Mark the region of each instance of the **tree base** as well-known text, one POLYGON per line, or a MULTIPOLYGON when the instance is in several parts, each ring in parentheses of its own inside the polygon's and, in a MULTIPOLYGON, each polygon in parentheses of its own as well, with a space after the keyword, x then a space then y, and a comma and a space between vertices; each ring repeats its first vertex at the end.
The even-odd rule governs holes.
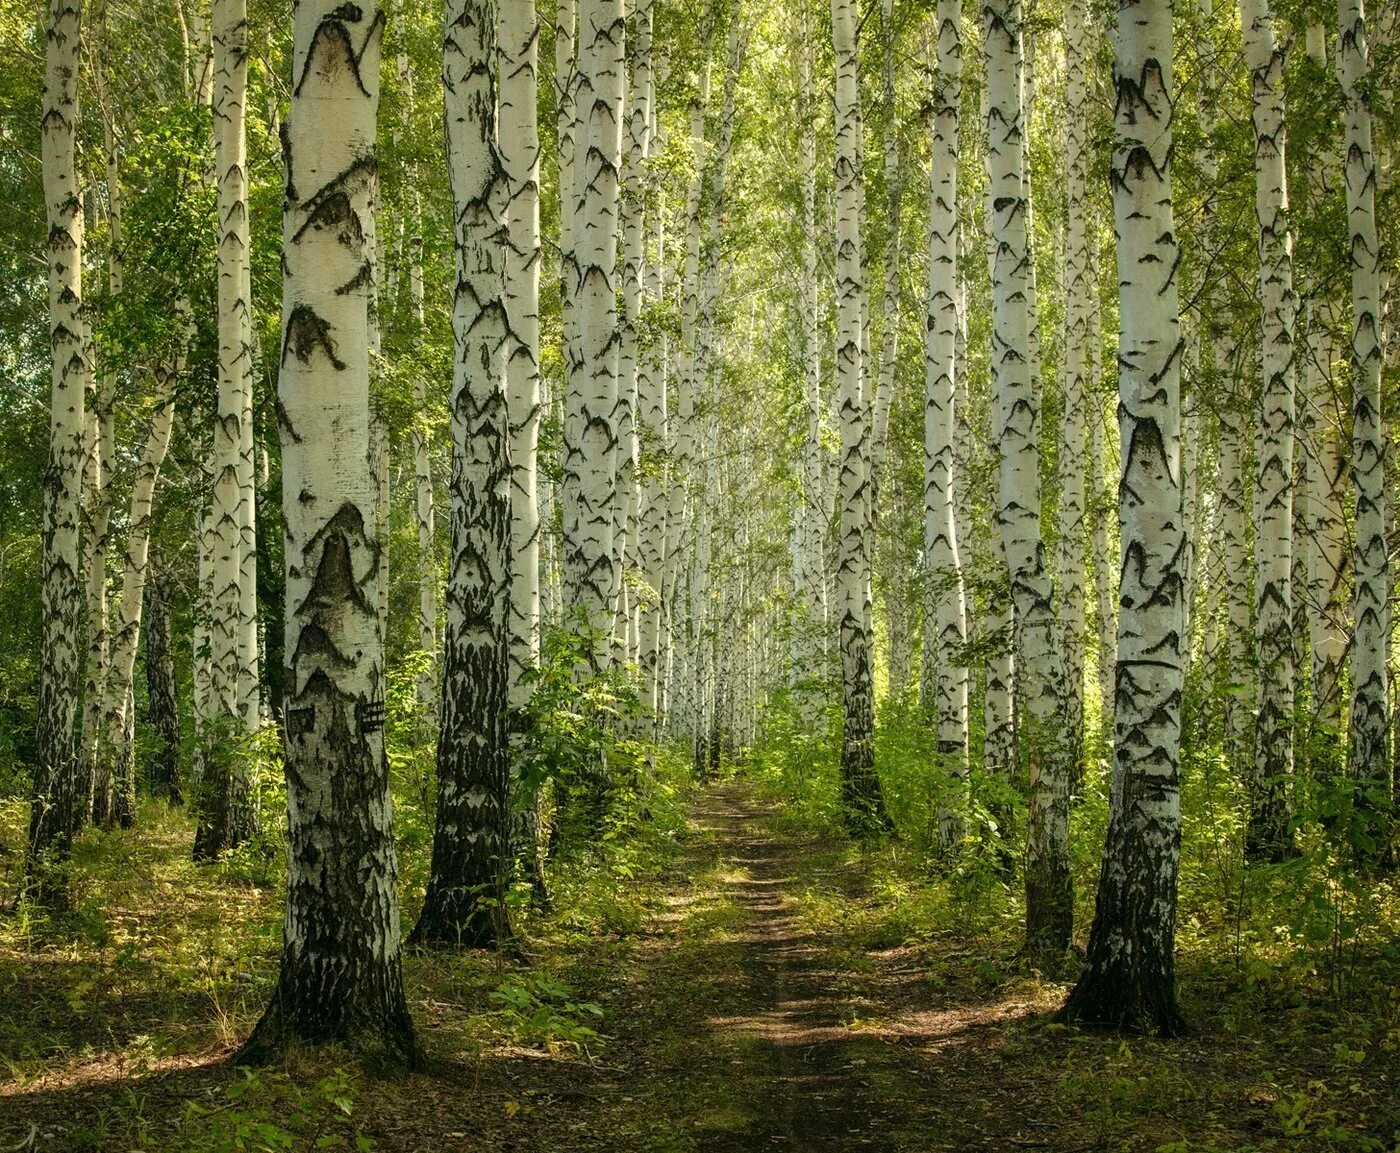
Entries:
POLYGON ((1026 937, 1023 953, 1033 956, 1063 953, 1070 947, 1073 928, 1073 896, 1072 881, 1067 869, 1060 869, 1048 864, 1038 869, 1028 863, 1026 874, 1026 937))
POLYGON ((233 1065, 261 1066, 275 1063, 298 1047, 340 1044, 354 1053, 372 1076, 398 1076, 425 1068, 425 1059, 417 1042, 412 1021, 401 999, 398 1007, 352 1009, 342 1004, 328 1006, 296 1002, 284 992, 284 981, 280 981, 266 1010, 247 1040, 230 1059, 233 1065))
POLYGON ((498 902, 488 903, 483 901, 479 893, 459 891, 447 894, 436 894, 431 889, 418 920, 408 938, 408 944, 414 946, 510 951, 516 944, 504 906, 498 902))
POLYGON ((1154 1035, 1166 1038, 1182 1036, 1189 1030, 1176 1005, 1174 982, 1170 979, 1130 981, 1120 974, 1100 974, 1091 969, 1085 972, 1054 1019, 1058 1022, 1114 1031, 1134 1035, 1154 1035))

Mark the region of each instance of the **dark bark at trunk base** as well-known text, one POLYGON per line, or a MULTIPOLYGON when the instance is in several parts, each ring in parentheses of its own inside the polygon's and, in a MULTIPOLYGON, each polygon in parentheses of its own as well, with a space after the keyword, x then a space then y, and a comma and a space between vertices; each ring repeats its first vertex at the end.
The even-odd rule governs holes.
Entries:
POLYGON ((1025 880, 1026 902, 1026 937, 1025 952, 1030 955, 1061 952, 1069 947, 1073 928, 1073 897, 1072 880, 1067 870, 1057 868, 1054 862, 1043 862, 1038 866, 1028 863, 1025 880))
POLYGON ((152 558, 152 581, 148 588, 145 614, 146 636, 146 672, 149 706, 149 718, 157 738, 157 748, 152 759, 150 773, 151 786, 156 795, 165 797, 173 804, 184 804, 184 793, 180 762, 180 734, 177 689, 174 672, 170 618, 171 592, 166 574, 156 559, 152 558))
POLYGON ((284 949, 280 978, 265 1013, 231 1061, 236 1065, 266 1065, 274 1062, 297 1044, 318 1045, 338 1042, 356 1053, 370 1072, 382 1075, 420 1070, 425 1064, 407 1008, 399 965, 387 966, 370 958, 303 954, 299 959, 284 949))
POLYGON ((1136 965, 1106 963, 1101 966, 1092 962, 1054 1018, 1059 1022, 1111 1029, 1122 1033, 1176 1037, 1186 1034, 1187 1026, 1176 1005, 1173 966, 1168 958, 1164 969, 1160 959, 1153 965, 1143 956, 1136 965))
POLYGON ((1281 782, 1266 782, 1257 788, 1256 794, 1252 799, 1246 835, 1245 856, 1248 861, 1256 863, 1280 863, 1299 855, 1289 824, 1288 808, 1281 782))
POLYGON ((236 718, 226 718, 220 725, 211 721, 206 724, 207 741, 204 756, 204 768, 198 794, 200 811, 192 858, 199 863, 213 861, 223 852, 236 850, 259 831, 249 783, 257 774, 250 772, 236 772, 239 758, 247 758, 250 765, 253 752, 236 718))
POLYGON ((847 831, 860 839, 893 832, 894 827, 885 805, 882 788, 874 763, 873 751, 868 741, 843 743, 841 766, 841 795, 847 831))
MULTIPOLYGON (((512 941, 506 899, 511 872, 508 745, 504 723, 499 723, 496 744, 483 748, 468 740, 442 741, 439 753, 439 787, 430 876, 423 909, 410 937, 410 944, 432 944, 471 948, 502 948, 512 941)), ((462 706, 449 695, 444 707, 444 737, 462 706)))

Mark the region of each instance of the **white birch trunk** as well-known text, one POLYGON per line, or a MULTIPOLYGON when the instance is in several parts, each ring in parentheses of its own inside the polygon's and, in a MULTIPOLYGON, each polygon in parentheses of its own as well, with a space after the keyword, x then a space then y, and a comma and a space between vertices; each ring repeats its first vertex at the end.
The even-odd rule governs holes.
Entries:
MULTIPOLYGON (((78 825, 95 818, 103 824, 112 821, 113 781, 103 773, 109 762, 101 752, 103 696, 110 660, 107 556, 115 443, 113 413, 115 378, 110 368, 101 367, 94 402, 87 411, 87 452, 84 484, 86 508, 84 555, 86 576, 87 644, 82 745, 74 817, 78 825)), ((108 268, 108 293, 111 300, 120 296, 124 283, 123 195, 119 175, 118 139, 105 79, 106 46, 103 42, 97 54, 97 88, 103 124, 109 241, 108 268)))
POLYGON ((1119 10, 1115 42, 1115 143, 1112 172, 1119 275, 1120 552, 1119 623, 1116 673, 1114 762, 1109 824, 1088 955, 1089 967, 1069 997, 1064 1013, 1073 1019, 1171 1035, 1183 1027, 1176 1007, 1173 960, 1177 873, 1181 838, 1179 755, 1181 724, 1183 612, 1179 385, 1181 342, 1176 274, 1180 262, 1171 205, 1172 108, 1171 6, 1150 0, 1131 0, 1119 10))
MULTIPOLYGON (((800 343, 802 360, 806 426, 802 452, 802 476, 797 567, 801 610, 799 679, 819 683, 827 679, 828 599, 825 547, 827 517, 823 478, 822 413, 823 408, 817 246, 817 165, 816 120, 819 112, 813 84, 815 42, 810 26, 809 5, 801 5, 797 51, 799 88, 798 106, 799 128, 798 153, 802 179, 802 253, 799 285, 800 343)), ((809 690, 804 693, 806 706, 815 705, 816 696, 809 690)))
POLYGON ((861 119, 858 90, 857 17, 855 0, 832 0, 831 11, 836 72, 835 98, 836 290, 838 304, 836 356, 841 453, 839 489, 840 520, 837 574, 838 613, 844 709, 844 725, 841 758, 842 797, 850 823, 860 831, 887 824, 880 782, 875 770, 871 580, 868 543, 873 527, 871 422, 864 340, 864 277, 862 243, 863 187, 861 168, 861 119))
POLYGON ((621 228, 623 240, 622 294, 623 306, 619 336, 619 388, 618 423, 620 454, 620 473, 614 519, 620 568, 631 579, 624 579, 614 626, 614 641, 629 660, 636 658, 638 614, 644 595, 639 588, 644 566, 638 554, 641 495, 641 397, 643 352, 640 328, 646 270, 646 162, 650 153, 651 47, 652 0, 634 0, 633 11, 634 35, 628 46, 631 65, 630 107, 626 120, 626 143, 621 195, 621 228))
POLYGON ((505 299, 507 329, 506 389, 510 411, 511 447, 511 708, 519 711, 529 702, 530 690, 523 674, 539 664, 540 626, 540 521, 537 450, 541 412, 539 360, 539 297, 541 250, 539 215, 539 137, 537 119, 537 24, 533 0, 503 0, 499 8, 500 80, 500 155, 508 191, 506 214, 505 299))
POLYGON ((669 680, 674 698, 668 713, 674 734, 693 733, 691 668, 694 624, 689 605, 689 567, 686 546, 694 546, 694 518, 690 500, 696 456, 696 355, 700 309, 700 254, 703 220, 701 215, 705 158, 705 108, 709 94, 709 69, 703 69, 690 108, 690 141, 693 169, 686 200, 686 222, 681 279, 682 298, 680 346, 676 358, 677 390, 669 516, 673 536, 667 559, 667 581, 673 626, 673 668, 669 680))
MULTIPOLYGON (((937 722, 938 750, 959 802, 968 787, 968 672, 963 651, 966 641, 966 605, 955 509, 955 489, 965 481, 957 473, 954 448, 958 387, 957 343, 960 323, 957 212, 959 206, 957 177, 962 81, 961 0, 940 0, 937 12, 937 73, 930 162, 929 233, 929 291, 925 344, 925 369, 923 537, 927 588, 923 629, 923 708, 937 722)), ((962 803, 944 804, 938 819, 939 848, 946 854, 963 839, 962 803)))
MULTIPOLYGON (((670 431, 668 395, 669 343, 665 333, 659 333, 651 345, 643 347, 638 372, 639 448, 643 482, 638 533, 639 562, 645 586, 642 591, 638 641, 643 705, 651 710, 653 740, 659 735, 665 709, 665 657, 666 651, 665 572, 671 544, 671 527, 668 522, 668 496, 665 479, 670 431)), ((666 262, 666 200, 664 183, 658 174, 646 173, 649 228, 653 238, 651 255, 643 259, 643 305, 661 306, 664 292, 663 268, 666 262)), ((651 91, 648 98, 650 147, 654 153, 665 151, 657 105, 657 68, 650 72, 651 91)), ((651 36, 650 22, 638 25, 638 38, 651 36)))
MULTIPOLYGON (((1303 483, 1295 498, 1295 520, 1303 524, 1294 561, 1295 572, 1302 568, 1302 587, 1295 581, 1295 644, 1300 652, 1305 637, 1311 654, 1310 738, 1306 747, 1315 775, 1333 775, 1340 762, 1344 679, 1348 644, 1348 531, 1343 510, 1345 490, 1348 486, 1347 463, 1341 448, 1345 423, 1339 410, 1333 370, 1341 355, 1337 333, 1343 328, 1338 296, 1320 276, 1308 289, 1303 315, 1303 350, 1299 396, 1300 451, 1296 454, 1303 483)), ((1308 162, 1308 213, 1318 217, 1324 212, 1340 168, 1330 129, 1308 162)), ((1326 29, 1319 21, 1308 25, 1305 42, 1314 77, 1327 76, 1326 29)))
POLYGON ((616 287, 621 127, 624 80, 623 56, 624 24, 621 0, 581 0, 579 7, 579 47, 575 107, 584 138, 575 140, 575 212, 573 243, 577 273, 574 284, 577 385, 571 384, 566 398, 563 499, 565 506, 565 563, 570 603, 577 609, 592 638, 590 661, 606 665, 620 577, 614 543, 614 496, 617 483, 618 308, 616 287))
MULTIPOLYGON (((41 603, 43 659, 41 667, 34 769, 34 792, 28 839, 28 867, 32 873, 48 853, 64 856, 80 823, 75 727, 80 671, 79 635, 84 602, 80 539, 82 466, 85 430, 85 402, 90 372, 82 297, 82 273, 84 228, 75 141, 78 118, 81 0, 50 0, 46 42, 44 99, 41 126, 41 162, 47 221, 48 308, 51 356, 48 459, 44 481, 41 603)), ((38 894, 63 899, 62 881, 38 874, 38 894)))
POLYGON ((288 798, 288 873, 284 942, 277 988, 239 1059, 266 1059, 297 1041, 340 1041, 372 1054, 380 1066, 415 1065, 419 1059, 402 983, 396 860, 391 830, 391 804, 383 738, 384 692, 383 642, 375 602, 378 568, 375 461, 369 459, 370 423, 369 317, 373 287, 370 214, 374 195, 382 13, 374 0, 350 6, 327 0, 300 0, 294 14, 291 104, 283 135, 287 182, 283 218, 283 338, 279 386, 285 543, 285 764, 288 798))
POLYGON ((1022 99, 1022 14, 1020 0, 989 0, 982 10, 988 81, 988 177, 994 242, 992 359, 999 403, 1000 487, 998 518, 1011 580, 1017 688, 1019 749, 1029 762, 1031 792, 1026 871, 1028 945, 1055 950, 1067 946, 1073 922, 1068 840, 1069 774, 1058 707, 1061 676, 1052 588, 1041 535, 1039 467, 1039 401, 1034 382, 1029 251, 1027 242, 1022 99))
POLYGON ((512 521, 510 435, 505 358, 509 343, 509 302, 505 296, 505 263, 510 246, 506 213, 511 184, 498 149, 494 94, 499 64, 492 0, 451 0, 447 10, 444 52, 448 165, 455 212, 456 282, 453 311, 454 365, 452 395, 451 562, 447 587, 437 805, 431 869, 424 906, 411 938, 417 942, 473 947, 500 946, 511 937, 505 898, 511 871, 509 805, 509 710, 512 521))
POLYGON ((1369 90, 1371 74, 1363 0, 1340 0, 1337 70, 1346 101, 1345 132, 1345 175, 1352 284, 1351 289, 1353 398, 1352 471, 1355 494, 1356 536, 1353 601, 1354 636, 1351 654, 1350 772, 1359 781, 1382 790, 1388 776, 1385 647, 1389 629, 1389 576, 1384 513, 1384 436, 1381 420, 1381 259, 1375 205, 1377 173, 1369 90))
POLYGON ((110 661, 101 694, 102 719, 105 738, 104 773, 116 783, 115 816, 126 825, 134 818, 135 794, 133 680, 149 564, 152 507, 159 477, 170 442, 173 422, 175 388, 184 372, 184 353, 156 369, 155 403, 143 451, 134 476, 121 591, 113 609, 110 661))
POLYGON ((214 144, 219 236, 217 251, 218 364, 217 415, 213 430, 213 467, 210 535, 213 547, 210 572, 212 591, 209 616, 209 711, 206 720, 206 768, 195 847, 195 859, 208 859, 241 843, 252 829, 247 749, 237 742, 240 730, 258 726, 256 671, 256 562, 251 415, 253 382, 245 106, 247 71, 247 21, 245 0, 214 0, 212 28, 214 72, 214 144))
POLYGON ((1258 706, 1247 849, 1252 858, 1276 858, 1285 852, 1288 838, 1286 790, 1293 768, 1292 725, 1294 663, 1291 590, 1296 298, 1294 291, 1285 163, 1286 131, 1283 91, 1284 51, 1276 40, 1267 0, 1240 0, 1246 62, 1251 75, 1255 145, 1255 202, 1259 239, 1262 370, 1262 386, 1255 486, 1258 496, 1255 549, 1257 632, 1259 640, 1258 706))
POLYGON ((1077 779, 1084 729, 1084 675, 1086 640, 1085 553, 1086 539, 1085 500, 1086 414, 1090 390, 1089 305, 1094 288, 1091 276, 1092 256, 1087 207, 1088 168, 1090 163, 1088 78, 1092 67, 1092 19, 1086 7, 1076 0, 1069 0, 1064 13, 1065 60, 1066 214, 1063 273, 1063 292, 1065 315, 1062 384, 1064 406, 1060 430, 1059 572, 1060 628, 1064 665, 1065 736, 1077 779))

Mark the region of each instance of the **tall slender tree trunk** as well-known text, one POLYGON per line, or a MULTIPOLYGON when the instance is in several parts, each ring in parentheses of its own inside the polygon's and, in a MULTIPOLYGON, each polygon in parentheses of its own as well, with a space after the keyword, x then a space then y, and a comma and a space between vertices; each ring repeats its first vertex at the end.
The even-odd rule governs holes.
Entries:
POLYGON ((253 382, 245 104, 247 81, 247 0, 213 0, 215 167, 219 219, 218 266, 218 411, 213 434, 212 538, 214 543, 210 629, 210 704, 207 758, 200 794, 200 826, 195 836, 195 859, 207 860, 242 843, 255 826, 249 749, 243 735, 257 726, 256 554, 251 419, 253 382))
POLYGON ((512 501, 509 418, 504 355, 508 342, 509 301, 503 295, 510 226, 505 215, 511 185, 498 150, 494 93, 498 63, 494 4, 489 0, 451 0, 448 10, 444 49, 448 160, 456 220, 457 282, 453 308, 454 370, 452 397, 452 560, 448 584, 441 728, 438 747, 438 798, 431 871, 423 908, 412 940, 470 947, 499 946, 511 937, 505 900, 510 874, 509 776, 509 707, 512 501))
POLYGON ((839 491, 840 521, 837 578, 844 717, 841 765, 842 798, 852 827, 865 832, 889 823, 875 764, 871 586, 869 554, 873 518, 871 484, 872 471, 871 414, 865 370, 863 305, 865 297, 862 243, 863 185, 861 170, 861 117, 858 93, 857 16, 854 0, 832 0, 831 10, 836 71, 835 100, 836 152, 835 165, 836 213, 837 368, 841 454, 839 491))
POLYGON ((382 14, 374 0, 351 6, 327 0, 300 0, 294 15, 291 106, 283 137, 287 180, 283 219, 283 341, 279 387, 285 532, 285 764, 288 798, 288 886, 280 973, 266 1012, 238 1056, 241 1061, 270 1059, 295 1041, 348 1043, 384 1067, 415 1065, 419 1058, 403 987, 395 855, 384 739, 383 641, 376 612, 377 559, 375 462, 367 457, 370 429, 369 321, 373 255, 366 243, 374 190, 382 14))
POLYGON ((674 698, 668 712, 674 734, 694 734, 692 664, 695 645, 689 593, 690 581, 687 546, 694 549, 695 521, 692 493, 697 452, 696 397, 696 355, 700 309, 700 260, 705 157, 705 109, 709 96, 709 68, 703 68, 690 107, 690 142, 693 168, 685 205, 686 221, 681 277, 681 328, 677 364, 676 408, 669 516, 673 537, 667 561, 667 589, 672 607, 674 653, 671 680, 674 698))
MULTIPOLYGON (((75 818, 79 826, 91 819, 107 825, 113 820, 113 783, 102 771, 110 764, 101 747, 103 694, 109 665, 108 542, 115 443, 113 416, 115 384, 113 372, 104 365, 99 372, 96 391, 87 413, 87 448, 84 484, 85 496, 84 554, 86 575, 87 643, 82 739, 75 818)), ((97 59, 97 88, 103 125, 109 237, 108 297, 119 298, 124 286, 123 194, 120 181, 118 136, 104 73, 107 64, 106 9, 102 8, 97 59)))
POLYGON ((640 410, 644 354, 641 342, 641 320, 646 270, 646 185, 645 166, 650 151, 651 49, 652 0, 636 0, 632 12, 634 35, 628 45, 630 66, 630 106, 625 123, 625 158, 621 194, 621 230, 623 242, 622 294, 624 303, 619 334, 619 390, 618 421, 620 452, 620 473, 614 519, 619 561, 624 573, 631 569, 635 579, 624 580, 614 625, 615 641, 630 660, 636 654, 641 594, 637 579, 643 574, 643 562, 639 556, 641 493, 641 432, 644 418, 640 410))
MULTIPOLYGON (((659 333, 641 347, 638 371, 638 424, 641 509, 638 528, 638 558, 643 582, 638 629, 638 657, 642 680, 642 704, 651 711, 651 736, 658 737, 664 710, 665 606, 665 569, 670 545, 665 474, 670 429, 667 396, 669 348, 665 333, 659 333)), ((649 171, 643 174, 645 196, 642 273, 643 307, 661 305, 664 291, 663 270, 666 260, 666 200, 662 177, 649 171)), ((663 146, 657 103, 657 69, 649 63, 645 71, 649 124, 646 132, 649 153, 658 152, 663 146)), ((648 3, 639 15, 636 34, 638 60, 651 57, 653 5, 648 3)))
POLYGON ((511 642, 511 708, 519 710, 528 702, 529 688, 524 675, 538 664, 540 637, 540 522, 537 451, 541 412, 539 358, 539 294, 541 247, 539 217, 539 140, 536 108, 538 27, 532 0, 503 0, 500 6, 500 158, 508 191, 506 214, 505 297, 507 336, 506 385, 511 418, 512 517, 511 642))
POLYGON ((146 674, 149 718, 156 735, 157 745, 151 759, 150 778, 153 791, 176 805, 185 802, 180 757, 180 722, 174 661, 171 620, 175 593, 168 568, 157 550, 152 549, 149 559, 150 577, 146 587, 145 627, 146 631, 146 674))
POLYGON ((827 517, 823 485, 822 409, 823 405, 817 246, 817 164, 816 119, 819 111, 813 84, 815 46, 809 3, 800 6, 797 52, 798 73, 799 161, 802 175, 802 251, 799 290, 800 343, 803 373, 805 436, 803 441, 798 550, 798 578, 801 600, 799 677, 808 683, 802 691, 805 715, 815 716, 816 686, 827 678, 828 602, 825 549, 827 517))
MULTIPOLYGON (((1252 646, 1250 567, 1237 559, 1248 556, 1248 527, 1252 519, 1253 485, 1247 481, 1248 463, 1247 417, 1242 405, 1236 338, 1219 277, 1208 274, 1202 286, 1201 323, 1207 346, 1202 350, 1203 363, 1217 380, 1219 433, 1218 472, 1220 506, 1218 516, 1222 556, 1236 559, 1236 563, 1226 562, 1222 573, 1225 610, 1223 658, 1226 682, 1238 687, 1225 694, 1224 734, 1227 757, 1234 771, 1245 779, 1252 754, 1251 731, 1255 688, 1252 646)), ((1203 32, 1197 36, 1196 46, 1202 78, 1198 114, 1203 141, 1197 157, 1205 191, 1201 227, 1202 242, 1215 260, 1225 241, 1218 219, 1217 107, 1222 97, 1224 78, 1212 39, 1203 32)), ((1203 30, 1213 21, 1213 0, 1196 0, 1197 24, 1203 30)))
MULTIPOLYGON (((968 671, 963 653, 966 642, 966 603, 955 509, 955 488, 967 481, 957 473, 954 444, 958 390, 959 266, 957 210, 959 205, 957 173, 962 82, 962 0, 940 0, 937 12, 937 74, 930 165, 929 233, 929 294, 925 342, 924 466, 923 533, 927 587, 923 628, 923 709, 937 724, 939 754, 958 800, 966 792, 968 773, 968 671)), ((939 846, 950 853, 963 838, 962 804, 945 802, 938 819, 939 846)))
POLYGON ((1131 0, 1119 10, 1115 42, 1115 143, 1111 173, 1117 238, 1120 311, 1119 365, 1121 570, 1116 675, 1114 760, 1109 823, 1086 971, 1065 1004, 1067 1018, 1174 1035, 1183 1025, 1176 1007, 1173 952, 1180 836, 1179 754, 1182 688, 1182 553, 1179 386, 1181 342, 1176 275, 1180 263, 1171 206, 1173 101, 1171 4, 1131 0))
POLYGON ((27 866, 40 898, 61 903, 67 894, 60 876, 44 868, 48 856, 64 857, 81 822, 75 722, 79 691, 80 663, 79 639, 84 600, 80 542, 81 494, 86 395, 90 370, 81 292, 84 228, 75 143, 77 123, 82 0, 50 0, 47 30, 44 99, 41 127, 41 160, 48 229, 47 250, 51 372, 48 461, 44 478, 41 611, 43 644, 27 866))
MULTIPOLYGON (((134 712, 133 693, 134 670, 141 625, 144 595, 148 577, 152 511, 157 484, 171 438, 174 415, 175 390, 185 368, 183 346, 181 353, 157 367, 155 403, 143 451, 134 476, 121 593, 114 606, 108 678, 103 690, 103 722, 105 735, 104 774, 114 783, 113 810, 116 821, 129 826, 135 818, 134 712)), ((193 326, 189 324, 184 339, 187 343, 193 326)))
MULTIPOLYGON (((540 522, 538 444, 541 413, 539 357, 539 301, 541 246, 539 216, 539 135, 537 119, 537 21, 534 0, 506 0, 499 7, 499 151, 507 188, 505 257, 506 389, 510 420, 511 495, 510 602, 510 703, 513 737, 523 731, 524 713, 531 699, 530 671, 538 667, 540 658, 540 522)), ((513 847, 541 902, 547 901, 541 852, 539 797, 533 787, 512 798, 513 847)))
POLYGON ((1384 652, 1389 631, 1389 576, 1384 505, 1384 436, 1381 420, 1381 371, 1382 365, 1380 252, 1375 205, 1377 166, 1372 137, 1371 72, 1363 0, 1340 0, 1337 69, 1346 102, 1345 127, 1345 175, 1352 282, 1351 286, 1353 401, 1352 472, 1355 489, 1355 579, 1352 604, 1354 631, 1351 653, 1350 774, 1372 793, 1381 794, 1388 779, 1387 674, 1384 652))
MULTIPOLYGON (((1301 389, 1300 394, 1302 459, 1306 466, 1306 492, 1300 492, 1295 518, 1305 521, 1300 548, 1304 584, 1301 596, 1295 588, 1295 618, 1303 618, 1294 638, 1299 648, 1306 636, 1311 656, 1309 770, 1316 776, 1333 776, 1340 767, 1342 747, 1343 689, 1349 637, 1347 617, 1348 532, 1343 509, 1348 464, 1342 448, 1343 426, 1332 373, 1339 354, 1337 334, 1342 326, 1338 295, 1327 286, 1323 277, 1314 277, 1305 307, 1301 389)), ((1331 130, 1308 162, 1308 212, 1316 217, 1324 213, 1339 168, 1331 130)), ((1319 21, 1309 24, 1305 40, 1313 76, 1321 79, 1327 76, 1326 29, 1319 21)))
POLYGON ((564 487, 566 537, 565 556, 569 603, 578 608, 591 635, 591 663, 606 664, 620 577, 614 545, 614 494, 617 482, 618 317, 616 279, 623 82, 624 25, 621 0, 579 0, 579 46, 575 108, 584 139, 575 141, 573 250, 575 254, 576 363, 578 382, 566 399, 564 487))
POLYGON ((1285 164, 1284 50, 1275 37, 1267 0, 1240 0, 1246 60, 1251 74, 1255 144, 1256 208, 1259 236, 1262 385, 1255 486, 1258 496, 1255 550, 1259 683, 1254 762, 1251 778, 1247 851, 1253 859, 1276 859, 1289 850, 1287 790, 1293 767, 1292 730, 1294 660, 1291 586, 1296 297, 1294 292, 1285 164))
POLYGON ((992 357, 1000 419, 1000 505, 997 515, 1011 580, 1018 703, 1017 751, 1029 763, 1031 792, 1026 870, 1027 944, 1036 950, 1067 947, 1074 917, 1068 843, 1069 767, 1058 708, 1062 673, 1050 575, 1045 565, 1040 522, 1039 446, 1040 414, 1032 367, 1029 255, 1027 243, 1022 100, 1022 14, 1020 0, 988 0, 982 11, 988 79, 988 171, 994 240, 992 357))
POLYGON ((1064 663, 1064 691, 1066 740, 1077 786, 1083 746, 1086 600, 1085 593, 1085 488, 1086 412, 1092 383, 1089 376, 1089 304, 1094 289, 1090 273, 1093 260, 1088 222, 1087 189, 1090 157, 1088 80, 1092 67, 1091 13, 1077 0, 1070 0, 1064 11, 1065 65, 1066 203, 1063 287, 1065 318, 1062 382, 1064 408, 1060 427, 1059 576, 1061 639, 1064 663))

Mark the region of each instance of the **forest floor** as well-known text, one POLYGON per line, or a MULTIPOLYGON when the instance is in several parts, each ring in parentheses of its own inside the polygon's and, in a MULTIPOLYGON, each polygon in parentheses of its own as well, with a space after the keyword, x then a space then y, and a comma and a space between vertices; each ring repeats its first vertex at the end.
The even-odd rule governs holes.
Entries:
MULTIPOLYGON (((614 877, 606 911, 572 919, 556 913, 517 963, 478 955, 410 954, 405 977, 431 1068, 398 1081, 365 1079, 343 1053, 294 1057, 281 1071, 233 1071, 226 1060, 264 992, 275 959, 276 891, 226 883, 218 917, 243 943, 242 960, 209 968, 203 983, 165 968, 181 951, 176 927, 125 939, 110 915, 96 965, 52 926, 0 947, 0 1150, 199 1150, 203 1153, 344 1147, 390 1151, 664 1151, 857 1150, 1229 1153, 1397 1149, 1398 1028, 1297 1001, 1241 1000, 1224 975, 1201 969, 1183 982, 1194 1033, 1180 1040, 1126 1039, 1051 1024, 1073 973, 1044 974, 1017 961, 1010 939, 953 923, 914 932, 892 913, 879 864, 840 838, 794 823, 749 785, 725 781, 696 791, 679 834, 635 876, 614 877)), ((163 861, 159 848, 133 866, 149 883, 163 861)))

